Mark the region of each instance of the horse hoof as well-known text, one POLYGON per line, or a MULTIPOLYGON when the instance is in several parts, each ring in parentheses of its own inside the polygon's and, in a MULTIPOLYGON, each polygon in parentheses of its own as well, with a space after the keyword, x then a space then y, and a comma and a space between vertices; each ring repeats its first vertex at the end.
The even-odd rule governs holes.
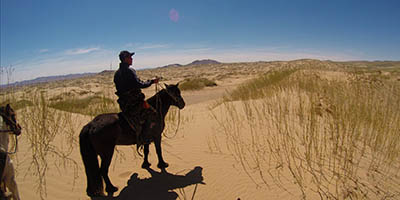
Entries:
POLYGON ((114 192, 108 192, 108 196, 106 197, 113 197, 114 192))
POLYGON ((117 189, 119 188, 112 186, 107 188, 106 189, 107 194, 108 192, 108 195, 109 197, 111 192, 111 197, 113 193, 119 190, 117 189))
POLYGON ((87 195, 90 197, 105 197, 106 195, 102 192, 87 192, 87 195))
POLYGON ((140 166, 144 169, 146 169, 150 167, 151 165, 151 163, 147 162, 143 162, 142 166, 140 166))
POLYGON ((158 168, 163 169, 168 167, 170 165, 168 163, 164 162, 163 163, 159 163, 157 166, 158 168))

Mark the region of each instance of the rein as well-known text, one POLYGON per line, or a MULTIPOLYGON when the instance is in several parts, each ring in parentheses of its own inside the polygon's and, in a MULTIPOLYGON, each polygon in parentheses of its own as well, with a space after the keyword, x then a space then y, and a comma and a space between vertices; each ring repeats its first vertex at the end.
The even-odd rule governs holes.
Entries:
MULTIPOLYGON (((162 87, 163 86, 159 83, 156 83, 155 86, 155 90, 156 94, 158 93, 159 89, 158 87, 160 87, 160 88, 165 90, 168 95, 177 103, 178 103, 178 102, 177 98, 173 95, 169 93, 167 89, 162 87)), ((169 138, 167 139, 172 139, 176 137, 178 130, 179 130, 181 117, 180 116, 180 109, 178 109, 178 124, 176 129, 174 135, 170 137, 168 136, 163 132, 164 137, 169 138)), ((159 95, 157 95, 157 102, 156 106, 159 102, 161 102, 160 99, 159 95)), ((162 104, 160 103, 160 110, 162 104)), ((163 117, 160 114, 161 118, 163 117)), ((162 119, 161 120, 162 122, 162 119)))

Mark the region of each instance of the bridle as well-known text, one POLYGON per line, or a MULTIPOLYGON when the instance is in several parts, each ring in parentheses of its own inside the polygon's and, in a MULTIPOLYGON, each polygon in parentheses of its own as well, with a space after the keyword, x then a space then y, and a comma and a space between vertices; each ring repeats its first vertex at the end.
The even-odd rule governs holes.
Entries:
MULTIPOLYGON (((157 94, 159 90, 158 87, 159 87, 165 90, 167 94, 171 97, 176 104, 180 104, 178 103, 180 102, 177 97, 169 92, 167 88, 163 88, 161 84, 159 83, 157 83, 155 89, 156 87, 156 92, 157 94)), ((158 96, 157 98, 159 98, 158 96)))
MULTIPOLYGON (((0 112, 0 116, 4 119, 3 120, 5 119, 7 125, 10 126, 10 123, 13 127, 17 127, 17 124, 6 115, 4 113, 0 112)), ((3 129, 5 130, 0 130, 0 132, 13 132, 15 135, 15 130, 9 129, 3 129)))
MULTIPOLYGON (((17 130, 13 129, 15 130, 9 128, 9 129, 0 130, 0 133, 7 133, 12 132, 15 137, 15 143, 16 141, 15 147, 13 152, 5 152, 8 154, 15 154, 17 152, 18 140, 17 134, 14 132, 17 130)), ((12 120, 6 115, 2 112, 0 112, 0 116, 5 120, 8 127, 10 127, 10 123, 13 127, 18 127, 17 123, 16 123, 12 120)))

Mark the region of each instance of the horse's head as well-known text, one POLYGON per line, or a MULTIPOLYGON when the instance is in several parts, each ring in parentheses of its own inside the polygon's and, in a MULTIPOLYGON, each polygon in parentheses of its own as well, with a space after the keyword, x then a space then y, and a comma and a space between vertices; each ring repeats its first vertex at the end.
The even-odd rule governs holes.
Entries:
POLYGON ((19 124, 17 123, 16 119, 16 115, 14 111, 8 103, 5 107, 0 107, 0 115, 3 119, 6 125, 10 130, 12 132, 17 136, 21 134, 21 128, 19 124))
POLYGON ((175 85, 169 85, 165 84, 167 93, 171 98, 172 105, 176 106, 180 109, 183 109, 185 107, 185 103, 181 95, 181 92, 179 88, 178 89, 179 84, 179 83, 175 85))

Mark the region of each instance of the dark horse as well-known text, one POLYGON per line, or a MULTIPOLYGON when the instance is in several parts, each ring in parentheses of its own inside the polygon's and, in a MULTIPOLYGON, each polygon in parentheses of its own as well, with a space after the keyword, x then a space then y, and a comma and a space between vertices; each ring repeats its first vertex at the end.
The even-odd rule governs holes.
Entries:
MULTIPOLYGON (((108 114, 101 114, 97 116, 82 129, 79 137, 80 141, 80 149, 87 177, 87 194, 92 197, 97 196, 104 196, 102 177, 106 185, 106 191, 110 197, 119 189, 113 186, 108 176, 109 166, 111 162, 115 146, 118 145, 129 145, 136 144, 136 135, 122 116, 121 119, 118 113, 110 113, 108 114), (101 166, 99 169, 98 154, 101 158, 101 166)), ((171 105, 177 106, 179 109, 183 109, 185 104, 177 84, 175 85, 165 85, 167 88, 160 91, 152 97, 147 100, 150 105, 157 110, 156 125, 149 123, 145 123, 143 127, 143 133, 151 137, 154 142, 158 159, 158 168, 164 169, 169 165, 163 160, 161 146, 161 138, 165 125, 164 119, 171 105)), ((144 144, 144 160, 141 168, 148 168, 151 164, 148 162, 149 144, 144 144)))

